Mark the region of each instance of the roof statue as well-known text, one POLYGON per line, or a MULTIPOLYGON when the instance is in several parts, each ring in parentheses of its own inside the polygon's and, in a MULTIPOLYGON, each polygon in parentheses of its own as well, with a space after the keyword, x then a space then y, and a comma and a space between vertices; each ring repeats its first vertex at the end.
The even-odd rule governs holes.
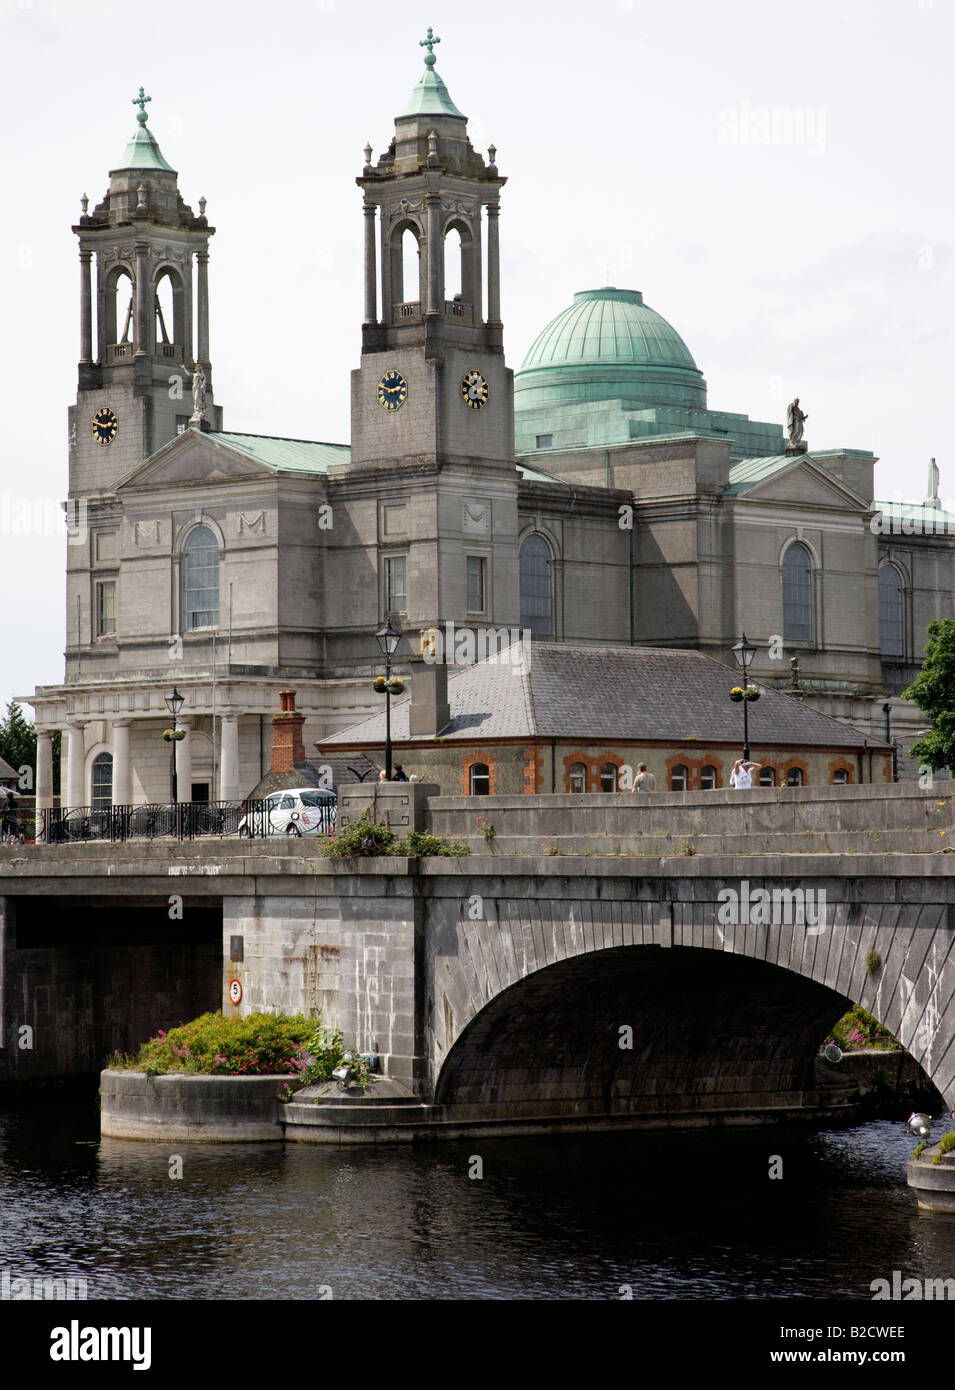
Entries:
POLYGON ((787 409, 787 428, 789 436, 789 445, 786 452, 806 452, 806 447, 804 440, 804 423, 809 415, 800 409, 799 400, 797 396, 789 405, 787 409))
POLYGON ((940 474, 934 456, 929 463, 927 490, 923 505, 930 508, 941 510, 939 495, 940 474))

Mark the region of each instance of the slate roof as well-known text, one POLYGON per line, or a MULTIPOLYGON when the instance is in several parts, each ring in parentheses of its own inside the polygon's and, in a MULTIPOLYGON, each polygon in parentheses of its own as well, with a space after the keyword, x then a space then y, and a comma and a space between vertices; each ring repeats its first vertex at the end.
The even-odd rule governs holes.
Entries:
MULTIPOLYGON (((700 653, 688 650, 533 643, 515 647, 448 677, 448 696, 452 720, 439 737, 459 744, 502 738, 572 738, 584 741, 662 742, 680 744, 689 739, 702 745, 739 744, 742 731, 742 712, 728 698, 729 690, 740 683, 738 671, 700 653)), ((881 742, 780 692, 761 687, 761 700, 749 704, 750 741, 756 751, 761 746, 856 749, 882 746, 881 742)), ((331 736, 321 745, 382 745, 385 735, 384 712, 331 736)), ((409 739, 410 696, 392 702, 392 736, 395 744, 409 739)))
POLYGON ((18 782, 18 773, 0 756, 0 783, 11 782, 18 782))
POLYGON ((794 464, 809 457, 808 453, 803 455, 745 458, 730 465, 728 486, 723 491, 732 494, 739 493, 794 464))

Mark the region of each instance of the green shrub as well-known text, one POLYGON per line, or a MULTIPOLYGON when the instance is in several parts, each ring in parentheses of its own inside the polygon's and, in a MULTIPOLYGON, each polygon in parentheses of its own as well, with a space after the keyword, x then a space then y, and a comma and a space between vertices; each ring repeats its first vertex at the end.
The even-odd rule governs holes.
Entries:
POLYGON ((395 849, 395 853, 404 854, 410 858, 417 859, 428 856, 457 857, 470 854, 470 848, 462 842, 450 840, 446 837, 434 835, 426 832, 410 831, 405 838, 395 849))
POLYGON ((927 1142, 921 1142, 913 1149, 913 1159, 917 1160, 921 1155, 929 1146, 927 1142))
POLYGON ((955 1149, 955 1129, 944 1135, 939 1142, 937 1154, 933 1157, 932 1162, 935 1165, 940 1165, 943 1159, 943 1155, 951 1150, 955 1149))
POLYGON ((400 856, 417 859, 427 856, 455 857, 470 854, 469 847, 461 842, 419 831, 412 831, 402 840, 384 823, 371 822, 367 809, 358 820, 340 830, 324 837, 319 848, 324 856, 338 858, 381 856, 400 856))
POLYGON ((371 822, 367 808, 359 819, 323 838, 319 849, 324 856, 337 858, 390 855, 400 853, 397 848, 398 838, 385 824, 371 822))
POLYGON ((897 1050, 901 1047, 897 1040, 882 1027, 865 1009, 856 1004, 842 1017, 832 1030, 827 1042, 834 1042, 845 1052, 857 1051, 862 1049, 897 1050))
POLYGON ((874 975, 881 968, 882 962, 880 955, 874 950, 868 950, 866 957, 866 968, 868 973, 874 975))
POLYGON ((116 1052, 107 1064, 110 1069, 136 1069, 151 1075, 177 1073, 196 1074, 251 1075, 305 1072, 310 1060, 309 1047, 320 1025, 299 1015, 294 1016, 258 1013, 242 1018, 225 1018, 221 1012, 207 1014, 173 1029, 160 1031, 128 1057, 116 1052))

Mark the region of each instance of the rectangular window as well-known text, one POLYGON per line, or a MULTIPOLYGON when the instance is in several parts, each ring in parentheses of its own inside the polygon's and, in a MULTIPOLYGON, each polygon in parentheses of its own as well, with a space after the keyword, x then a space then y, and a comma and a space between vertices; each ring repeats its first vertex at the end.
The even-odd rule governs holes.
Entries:
POLYGON ((553 445, 553 438, 552 434, 536 435, 536 447, 539 449, 550 449, 553 445))
POLYGON ((472 613, 484 613, 486 598, 486 558, 468 555, 466 559, 467 569, 467 612, 472 613))
POLYGON ((385 564, 385 601, 386 613, 394 612, 402 613, 407 611, 406 556, 394 556, 386 559, 385 564))
POLYGON ((97 594, 96 610, 97 614, 97 635, 113 634, 116 630, 115 598, 116 581, 103 581, 96 584, 97 594))

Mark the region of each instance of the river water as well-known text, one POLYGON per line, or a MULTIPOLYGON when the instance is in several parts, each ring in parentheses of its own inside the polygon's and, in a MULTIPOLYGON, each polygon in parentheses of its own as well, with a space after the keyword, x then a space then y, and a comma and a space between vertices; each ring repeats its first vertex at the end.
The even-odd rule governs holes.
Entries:
MULTIPOLYGON (((955 1278, 955 1219, 920 1216, 903 1172, 914 1142, 899 1121, 880 1120, 823 1132, 777 1128, 479 1141, 418 1147, 345 1148, 289 1144, 208 1145, 99 1140, 95 1095, 54 1092, 43 1105, 0 1110, 0 1268, 15 1276, 86 1277, 89 1299, 313 1299, 330 1289, 333 1299, 619 1299, 625 1285, 636 1299, 871 1299, 870 1283, 900 1269, 904 1277, 955 1278), (782 1179, 769 1179, 774 1154, 782 1159, 782 1179), (182 1178, 169 1177, 173 1154, 182 1159, 182 1178)), ((944 1115, 932 1130, 936 1138, 953 1123, 944 1115)))

